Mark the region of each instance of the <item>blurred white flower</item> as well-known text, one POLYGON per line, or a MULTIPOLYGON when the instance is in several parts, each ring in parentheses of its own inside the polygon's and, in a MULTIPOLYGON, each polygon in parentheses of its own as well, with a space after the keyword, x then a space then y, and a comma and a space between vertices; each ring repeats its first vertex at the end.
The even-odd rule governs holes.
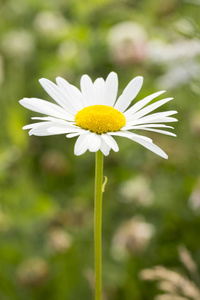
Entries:
POLYGON ((128 221, 123 222, 118 229, 115 234, 112 241, 111 252, 114 258, 118 260, 120 260, 126 258, 129 253, 139 253, 145 250, 148 245, 149 242, 155 231, 155 227, 152 224, 145 222, 143 218, 139 216, 135 216, 137 217, 134 217, 128 221))
POLYGON ((18 266, 16 274, 17 280, 18 281, 20 285, 31 288, 42 285, 46 280, 49 274, 49 266, 45 260, 39 257, 33 257, 26 260, 25 260, 18 266))
POLYGON ((176 40, 176 42, 170 44, 165 42, 162 40, 156 39, 158 40, 155 40, 149 41, 148 46, 148 59, 152 62, 157 63, 155 64, 165 63, 167 64, 171 62, 183 61, 184 62, 189 59, 194 58, 199 55, 200 55, 200 41, 196 39, 182 39, 176 40))
POLYGON ((111 58, 118 64, 127 64, 137 62, 141 62, 145 59, 146 55, 147 37, 145 29, 139 24, 131 21, 126 22, 118 23, 110 29, 108 36, 108 46, 109 44, 111 58))
POLYGON ((181 38, 175 42, 170 44, 158 39, 150 41, 148 45, 148 59, 151 63, 159 65, 163 65, 165 68, 165 73, 159 77, 155 84, 158 89, 164 87, 168 89, 175 89, 183 85, 191 82, 194 78, 199 78, 200 74, 200 65, 197 59, 200 55, 200 41, 196 39, 187 39, 181 38))
POLYGON ((53 228, 55 229, 51 229, 49 233, 48 238, 47 244, 48 248, 51 252, 60 253, 66 252, 67 250, 71 248, 72 244, 72 239, 71 235, 64 231, 63 229, 59 228, 53 228))
POLYGON ((23 29, 19 29, 19 30, 8 31, 2 38, 2 40, 1 44, 4 55, 10 58, 19 58, 23 60, 25 60, 29 58, 33 53, 35 49, 35 43, 33 35, 28 31, 23 29))
POLYGON ((127 203, 135 202, 135 203, 143 206, 147 206, 151 204, 152 202, 153 197, 153 193, 150 187, 150 181, 145 177, 141 175, 126 181, 125 181, 120 185, 120 189, 119 190, 121 197, 121 201, 127 203))
POLYGON ((34 21, 34 26, 39 33, 45 35, 50 36, 54 35, 58 35, 61 31, 67 30, 69 25, 68 21, 62 15, 57 12, 56 13, 51 11, 43 11, 39 13, 38 13, 34 21))
POLYGON ((189 83, 196 78, 200 76, 200 66, 198 62, 193 60, 189 60, 187 61, 170 63, 164 75, 160 76, 156 81, 155 84, 157 88, 161 89, 164 87, 170 90, 175 89, 185 84, 189 83))

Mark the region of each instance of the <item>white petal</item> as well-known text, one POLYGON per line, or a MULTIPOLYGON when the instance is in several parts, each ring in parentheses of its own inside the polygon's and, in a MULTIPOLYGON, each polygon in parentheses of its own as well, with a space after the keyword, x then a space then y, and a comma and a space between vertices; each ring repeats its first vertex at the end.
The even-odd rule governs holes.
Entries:
POLYGON ((146 118, 154 116, 152 117, 158 117, 158 118, 162 117, 166 117, 170 116, 174 114, 177 114, 177 111, 173 110, 174 111, 168 111, 158 112, 153 114, 149 114, 151 115, 144 117, 146 118))
POLYGON ((100 149, 101 145, 101 137, 98 135, 94 133, 90 135, 92 136, 91 137, 90 141, 91 140, 88 150, 91 152, 96 152, 100 149))
POLYGON ((56 124, 52 124, 52 125, 48 130, 49 133, 54 134, 59 134, 74 133, 80 132, 81 131, 77 128, 71 127, 72 126, 63 125, 58 123, 56 124))
POLYGON ((100 149, 101 151, 104 155, 104 156, 108 156, 111 148, 103 141, 105 140, 102 140, 100 149))
POLYGON ((73 122, 70 122, 65 120, 52 117, 31 117, 32 120, 36 120, 49 121, 55 122, 66 125, 74 127, 76 127, 73 122))
POLYGON ((143 119, 135 120, 137 121, 133 122, 133 125, 146 124, 153 122, 156 123, 160 123, 177 122, 177 119, 170 117, 164 117, 162 118, 153 118, 145 120, 143 119))
POLYGON ((144 79, 140 76, 139 76, 135 78, 127 85, 127 86, 124 90, 122 94, 118 99, 114 107, 118 110, 122 112, 124 112, 126 109, 130 104, 132 100, 136 97, 140 90, 142 86, 143 80, 144 79))
POLYGON ((40 83, 44 89, 58 104, 62 106, 64 101, 63 101, 62 97, 59 92, 58 86, 54 84, 54 83, 49 80, 45 78, 43 78, 39 79, 39 81, 40 83))
POLYGON ((140 139, 145 141, 152 142, 152 141, 153 140, 148 137, 141 135, 136 134, 132 132, 126 131, 119 131, 117 132, 109 132, 106 134, 113 136, 113 135, 118 136, 124 137, 128 138, 132 140, 133 137, 136 138, 140 139))
POLYGON ((146 105, 155 98, 164 93, 166 91, 160 91, 158 92, 157 92, 148 96, 134 104, 134 105, 125 112, 124 113, 125 117, 127 118, 132 115, 138 111, 146 105))
POLYGON ((127 120, 127 125, 133 125, 147 123, 152 123, 165 122, 166 119, 166 122, 173 122, 178 120, 167 116, 170 116, 178 112, 174 111, 166 111, 164 112, 160 112, 151 114, 135 120, 127 120), (161 120, 163 121, 160 121, 161 120))
POLYGON ((75 114, 77 111, 73 105, 68 101, 67 93, 63 93, 63 91, 55 84, 49 80, 44 78, 41 78, 39 81, 42 86, 47 93, 60 105, 68 112, 72 114, 75 114))
POLYGON ((39 123, 34 123, 23 126, 22 130, 23 129, 24 130, 31 129, 38 125, 38 124, 42 124, 45 122, 41 122, 39 123))
POLYGON ((67 120, 69 121, 74 120, 74 116, 68 113, 61 107, 57 105, 47 101, 41 99, 35 98, 24 98, 18 102, 20 103, 20 104, 30 110, 44 114, 62 119, 67 120))
POLYGON ((81 89, 84 99, 84 106, 87 106, 94 105, 94 97, 95 97, 93 89, 93 84, 91 78, 87 75, 86 74, 81 77, 80 86, 81 84, 81 89))
POLYGON ((115 132, 117 133, 114 135, 119 135, 117 134, 121 133, 120 136, 128 138, 140 144, 151 151, 164 158, 167 159, 168 157, 164 151, 154 144, 153 143, 151 140, 145 140, 143 136, 133 134, 129 132, 115 132))
POLYGON ((94 97, 93 102, 96 106, 96 104, 101 105, 104 101, 105 86, 105 82, 104 82, 103 78, 97 78, 94 83, 93 87, 95 98, 94 97))
POLYGON ((65 136, 68 138, 72 138, 80 135, 84 133, 85 133, 85 129, 84 131, 82 130, 78 131, 80 132, 70 133, 65 136))
POLYGON ((166 159, 168 158, 167 154, 160 148, 156 145, 153 143, 148 142, 143 140, 133 139, 134 140, 138 143, 140 144, 151 151, 160 156, 166 159))
POLYGON ((70 84, 64 79, 60 77, 57 77, 56 80, 57 83, 64 96, 66 99, 66 101, 65 101, 68 108, 68 105, 72 106, 76 111, 80 110, 84 107, 83 98, 81 93, 78 88, 70 84))
POLYGON ((57 119, 49 118, 47 118, 45 119, 49 121, 47 122, 40 122, 27 125, 22 128, 25 129, 32 129, 29 133, 29 135, 41 135, 39 136, 46 135, 55 135, 59 134, 70 133, 80 131, 80 129, 72 124, 71 124, 68 122, 62 121, 64 122, 59 122, 61 121, 57 119), (52 119, 54 120, 52 121, 51 119, 52 119))
POLYGON ((114 138, 110 135, 106 134, 102 134, 101 136, 105 143, 112 149, 114 150, 112 151, 118 152, 119 150, 118 144, 117 143, 114 138))
POLYGON ((135 130, 145 128, 153 128, 151 127, 160 128, 169 128, 174 129, 174 127, 165 125, 163 124, 145 124, 141 125, 137 125, 129 126, 131 125, 126 125, 122 128, 120 129, 123 130, 130 130, 134 129, 135 130))
POLYGON ((130 122, 126 125, 136 125, 150 123, 162 123, 171 122, 175 122, 179 121, 175 118, 166 116, 166 114, 162 113, 155 113, 141 118, 137 120, 137 119, 130 122))
POLYGON ((116 73, 115 72, 111 72, 108 76, 105 82, 105 88, 104 101, 101 103, 105 105, 112 106, 112 108, 116 100, 118 89, 118 77, 116 73))
POLYGON ((52 122, 39 122, 41 123, 30 124, 26 126, 23 127, 23 129, 32 129, 29 132, 30 137, 31 135, 40 136, 48 136, 53 134, 49 132, 48 131, 49 127, 52 126, 52 122))
POLYGON ((151 112, 159 107, 172 100, 174 98, 165 98, 167 99, 163 99, 152 104, 142 109, 133 115, 134 120, 135 119, 138 119, 151 112))
POLYGON ((74 154, 78 156, 82 155, 83 154, 88 150, 90 139, 90 135, 91 133, 89 132, 87 132, 83 134, 78 137, 75 144, 74 150, 74 154))
POLYGON ((155 129, 153 128, 148 128, 140 126, 142 127, 139 129, 143 130, 155 132, 167 135, 176 137, 177 135, 168 131, 155 129))

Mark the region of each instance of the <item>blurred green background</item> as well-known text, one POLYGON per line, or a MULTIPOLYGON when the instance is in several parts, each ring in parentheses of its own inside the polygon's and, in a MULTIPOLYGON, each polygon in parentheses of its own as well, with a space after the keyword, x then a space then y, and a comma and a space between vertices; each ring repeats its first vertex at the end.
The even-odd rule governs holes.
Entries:
POLYGON ((177 138, 156 134, 148 134, 169 156, 169 160, 164 160, 137 144, 122 138, 118 140, 120 151, 105 158, 105 168, 104 173, 108 178, 103 204, 103 274, 104 300, 133 300, 154 299, 159 292, 154 284, 143 281, 138 275, 144 268, 160 265, 181 271, 182 266, 179 261, 177 247, 183 244, 190 250, 198 266, 200 262, 200 173, 199 168, 200 146, 200 2, 187 0, 84 0, 0 0, 0 7, 0 142, 0 299, 7 300, 47 299, 52 300, 62 300, 93 299, 93 214, 94 154, 87 153, 80 157, 74 157, 73 150, 75 139, 67 139, 63 136, 38 137, 29 137, 27 131, 22 131, 22 126, 30 123, 30 117, 38 115, 21 107, 18 102, 22 97, 36 97, 51 100, 39 84, 38 79, 44 77, 54 81, 57 76, 62 76, 71 83, 79 87, 81 74, 89 74, 91 78, 106 77, 111 70, 119 74, 119 94, 133 77, 139 75, 144 76, 144 85, 136 100, 162 89, 167 90, 166 97, 174 97, 173 101, 165 105, 162 110, 177 110, 179 122, 174 124, 177 138))

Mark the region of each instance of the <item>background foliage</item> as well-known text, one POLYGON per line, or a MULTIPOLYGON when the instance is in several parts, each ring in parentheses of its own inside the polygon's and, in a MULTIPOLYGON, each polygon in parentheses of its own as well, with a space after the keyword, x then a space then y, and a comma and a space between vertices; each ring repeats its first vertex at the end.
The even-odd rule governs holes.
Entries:
POLYGON ((80 75, 87 73, 94 79, 101 76, 105 78, 112 69, 118 73, 120 82, 119 93, 133 77, 139 75, 144 76, 144 85, 136 100, 162 89, 167 89, 166 97, 173 96, 175 100, 164 106, 166 110, 178 110, 179 122, 175 124, 176 139, 158 134, 149 134, 159 146, 165 150, 170 158, 166 161, 136 144, 123 138, 118 140, 120 148, 119 153, 111 153, 105 160, 105 174, 108 178, 103 207, 103 274, 104 296, 108 300, 154 299, 159 292, 154 284, 143 281, 138 275, 142 269, 160 265, 181 271, 181 266, 178 258, 177 247, 183 244, 190 250, 197 264, 200 264, 199 228, 200 224, 200 178, 199 172, 200 142, 200 88, 199 84, 200 72, 200 23, 199 16, 200 2, 183 0, 139 0, 67 0, 49 1, 27 0, 0 0, 0 120, 1 124, 0 141, 0 299, 6 300, 45 299, 54 300, 93 299, 93 204, 94 154, 88 153, 78 158, 73 155, 74 141, 63 136, 43 137, 30 137, 20 128, 30 122, 30 117, 36 114, 21 107, 18 102, 22 97, 36 97, 51 100, 39 84, 37 79, 45 77, 53 81, 60 75, 79 88, 80 75))

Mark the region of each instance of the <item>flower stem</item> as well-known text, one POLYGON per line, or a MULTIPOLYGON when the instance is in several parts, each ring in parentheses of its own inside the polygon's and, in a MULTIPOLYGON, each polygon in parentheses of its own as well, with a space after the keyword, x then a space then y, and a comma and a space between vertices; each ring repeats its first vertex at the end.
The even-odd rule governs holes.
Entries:
POLYGON ((99 152, 96 152, 95 171, 95 202, 94 223, 94 240, 95 262, 95 300, 101 300, 101 280, 102 264, 101 259, 102 261, 102 239, 101 241, 102 233, 102 191, 103 169, 103 155, 101 151, 97 151, 99 152))

